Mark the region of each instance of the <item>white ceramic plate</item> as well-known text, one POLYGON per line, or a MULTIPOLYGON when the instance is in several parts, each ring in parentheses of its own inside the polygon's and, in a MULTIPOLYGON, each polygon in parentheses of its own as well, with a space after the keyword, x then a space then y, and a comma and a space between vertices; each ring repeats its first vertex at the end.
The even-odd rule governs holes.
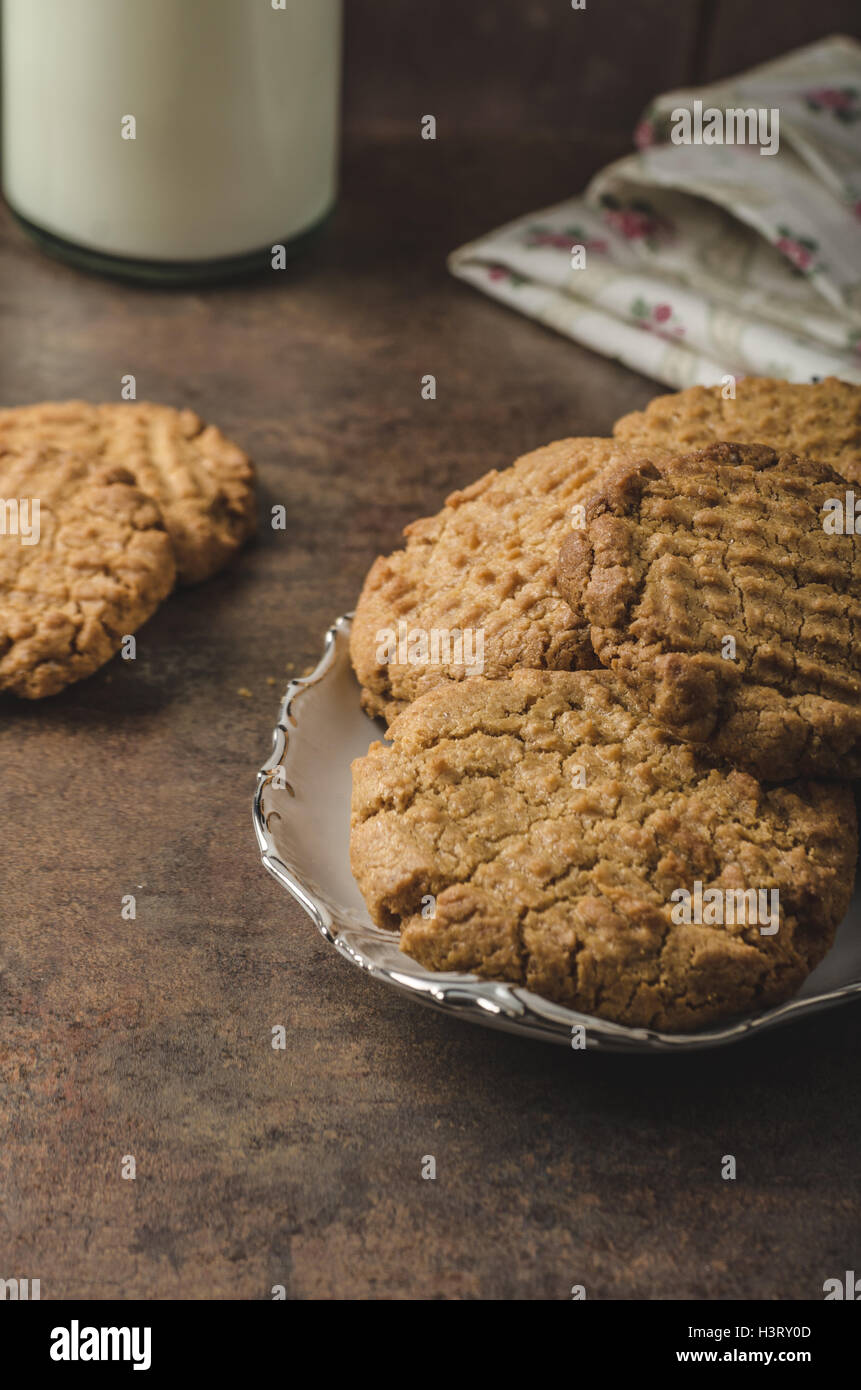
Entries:
POLYGON ((833 948, 796 997, 778 1007, 691 1034, 667 1034, 619 1025, 554 1004, 520 987, 484 981, 475 976, 430 972, 398 950, 398 936, 373 926, 349 867, 350 765, 384 730, 362 712, 348 653, 350 614, 328 629, 322 661, 308 677, 290 682, 282 703, 271 756, 260 771, 254 805, 254 824, 264 866, 300 903, 322 934, 345 958, 392 987, 453 1016, 570 1046, 574 1025, 584 1025, 588 1048, 615 1052, 677 1051, 721 1045, 861 995, 861 894, 857 891, 833 948))

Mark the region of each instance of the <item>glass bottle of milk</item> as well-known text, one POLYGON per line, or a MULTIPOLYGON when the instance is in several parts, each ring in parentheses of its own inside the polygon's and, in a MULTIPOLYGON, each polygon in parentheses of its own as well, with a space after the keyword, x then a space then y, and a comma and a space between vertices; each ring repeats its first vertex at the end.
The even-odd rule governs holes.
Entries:
POLYGON ((342 0, 4 0, 2 34, 4 191, 13 213, 45 249, 97 270, 156 281, 199 280, 261 268, 298 250, 329 214, 336 194, 341 56, 342 0))

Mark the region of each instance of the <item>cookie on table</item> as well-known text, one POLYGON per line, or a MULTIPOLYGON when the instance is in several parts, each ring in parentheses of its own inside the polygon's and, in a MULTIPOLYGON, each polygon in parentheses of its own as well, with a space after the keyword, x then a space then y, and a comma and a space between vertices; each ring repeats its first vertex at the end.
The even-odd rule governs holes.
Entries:
POLYGON ((556 589, 555 572, 559 546, 572 521, 572 509, 602 472, 631 456, 613 439, 573 438, 556 442, 526 455, 505 471, 491 471, 467 488, 449 495, 441 512, 405 527, 406 547, 376 561, 365 580, 351 631, 351 657, 363 691, 362 704, 370 714, 393 717, 404 705, 445 679, 461 679, 471 674, 500 675, 518 665, 555 670, 596 665, 585 634, 572 632, 571 611, 556 589))
POLYGON ((738 1012, 769 1007, 791 996, 829 948, 849 902, 858 843, 852 790, 844 783, 803 782, 768 788, 745 772, 719 769, 632 708, 623 687, 608 671, 548 672, 517 670, 504 680, 473 679, 439 686, 408 707, 390 726, 391 747, 377 742, 353 766, 351 863, 372 918, 381 927, 400 930, 402 950, 431 970, 465 972, 519 984, 574 1009, 624 1023, 675 1032, 696 1029, 738 1012))
POLYGON ((255 519, 254 472, 247 455, 216 428, 205 425, 193 411, 148 403, 92 404, 80 401, 67 401, 0 410, 0 468, 6 460, 25 457, 32 449, 44 447, 130 470, 140 488, 159 503, 174 547, 179 583, 193 583, 206 579, 223 566, 253 532, 255 519))
POLYGON ((158 504, 138 488, 131 471, 47 450, 33 451, 27 456, 0 456, 0 487, 6 511, 6 524, 0 538, 0 689, 31 700, 54 694, 97 669, 119 649, 124 638, 144 622, 173 588, 176 574, 173 548, 158 504), (14 524, 10 525, 9 503, 15 501, 14 524))
POLYGON ((796 384, 774 379, 750 377, 737 381, 735 399, 723 399, 722 387, 694 387, 653 399, 644 410, 625 415, 615 424, 614 435, 631 446, 656 446, 676 452, 687 452, 715 442, 763 443, 777 450, 826 461, 851 483, 861 483, 861 387, 831 377, 814 384, 796 384))
POLYGON ((587 503, 583 527, 570 533, 559 552, 559 585, 601 663, 616 672, 640 707, 675 734, 765 778, 779 780, 801 774, 851 778, 861 776, 861 536, 829 533, 824 527, 834 515, 825 504, 843 501, 847 484, 827 465, 760 446, 724 443, 681 458, 642 460, 605 478, 587 503))

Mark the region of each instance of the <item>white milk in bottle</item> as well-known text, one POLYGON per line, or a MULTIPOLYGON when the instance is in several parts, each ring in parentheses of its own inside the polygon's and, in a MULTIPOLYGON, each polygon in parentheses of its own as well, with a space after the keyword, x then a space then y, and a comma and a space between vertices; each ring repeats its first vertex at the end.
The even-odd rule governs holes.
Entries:
POLYGON ((258 264, 277 245, 294 248, 330 212, 336 193, 341 49, 341 0, 5 0, 3 7, 3 139, 4 191, 14 213, 47 248, 103 269, 180 278, 258 264))

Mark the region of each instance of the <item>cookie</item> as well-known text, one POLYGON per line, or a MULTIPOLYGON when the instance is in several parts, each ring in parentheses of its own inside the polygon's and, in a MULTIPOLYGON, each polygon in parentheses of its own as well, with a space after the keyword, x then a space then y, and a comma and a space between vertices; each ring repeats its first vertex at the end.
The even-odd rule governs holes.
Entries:
POLYGON ((655 446, 684 453, 716 442, 763 443, 779 451, 785 451, 827 462, 848 481, 861 484, 861 387, 830 377, 816 384, 795 384, 780 380, 750 377, 737 381, 735 399, 723 399, 722 387, 695 387, 654 399, 645 410, 623 416, 614 427, 614 435, 632 446, 655 446))
POLYGON ((718 769, 651 721, 631 711, 624 689, 611 673, 516 671, 501 681, 476 678, 436 688, 408 707, 389 728, 391 747, 377 742, 353 766, 351 858, 354 874, 376 924, 401 932, 401 949, 430 970, 465 972, 520 985, 577 1010, 627 1024, 675 1032, 696 1029, 742 1011, 766 1008, 791 996, 828 949, 849 902, 858 845, 853 797, 846 784, 805 782, 770 789, 744 772, 718 769))
POLYGON ((0 689, 32 700, 53 694, 96 670, 120 648, 123 638, 145 622, 176 582, 174 552, 158 504, 138 488, 130 471, 45 449, 0 458, 0 478, 4 523, 0 540, 0 689))
POLYGON ((559 552, 559 587, 588 633, 599 662, 615 671, 643 709, 669 730, 762 777, 778 780, 802 774, 841 777, 861 777, 861 537, 829 533, 824 527, 833 515, 825 504, 842 500, 847 484, 827 465, 760 446, 717 444, 682 459, 643 460, 606 478, 587 503, 583 529, 572 531, 559 552))
POLYGON ((583 632, 573 633, 571 611, 556 589, 555 570, 559 546, 572 521, 572 509, 603 470, 631 456, 621 445, 605 438, 560 440, 523 457, 505 471, 491 471, 465 489, 451 494, 439 514, 414 522, 405 529, 406 547, 374 562, 362 590, 351 632, 351 657, 363 691, 362 702, 368 713, 393 717, 403 706, 440 682, 478 674, 497 676, 519 665, 557 670, 596 665, 583 632))
POLYGON ((23 458, 34 448, 45 447, 132 471, 139 487, 159 503, 174 547, 179 582, 194 583, 209 577, 227 562, 254 530, 254 473, 247 456, 215 427, 205 425, 193 411, 146 403, 94 405, 79 400, 0 410, 0 469, 8 459, 23 458))

